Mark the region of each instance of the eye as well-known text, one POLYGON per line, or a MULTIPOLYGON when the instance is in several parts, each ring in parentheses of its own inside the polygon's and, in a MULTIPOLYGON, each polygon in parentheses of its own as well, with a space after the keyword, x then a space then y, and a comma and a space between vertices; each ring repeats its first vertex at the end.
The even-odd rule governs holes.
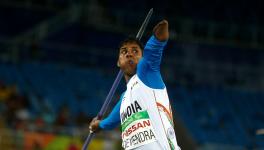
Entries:
POLYGON ((132 49, 133 53, 138 53, 138 50, 135 48, 132 49))
POLYGON ((127 49, 121 49, 121 52, 119 53, 123 54, 123 55, 127 53, 127 49))

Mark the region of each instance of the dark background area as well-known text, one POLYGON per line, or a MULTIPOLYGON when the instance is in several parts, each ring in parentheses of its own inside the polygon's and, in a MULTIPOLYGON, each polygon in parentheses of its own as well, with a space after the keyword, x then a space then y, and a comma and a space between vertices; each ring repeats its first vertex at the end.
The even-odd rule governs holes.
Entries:
MULTIPOLYGON (((128 1, 120 0, 88 0, 42 0, 38 1, 26 0, 0 0, 0 124, 0 128, 16 132, 20 130, 45 133, 76 135, 73 129, 78 130, 84 134, 89 122, 99 111, 119 69, 116 65, 119 42, 128 36, 135 36, 149 9, 154 7, 154 12, 149 25, 141 41, 145 43, 151 35, 153 26, 162 19, 168 19, 170 31, 170 39, 165 49, 161 66, 161 72, 168 90, 174 113, 176 134, 178 142, 182 149, 233 149, 237 150, 252 149, 260 150, 264 148, 263 130, 264 126, 264 43, 263 0, 246 0, 234 1, 222 0, 208 1, 183 0, 173 1, 165 0, 161 1, 139 0, 128 1)), ((125 88, 125 82, 123 79, 114 97, 113 106, 125 88)), ((0 142, 0 148, 7 149, 19 143, 14 140, 10 140, 11 145, 6 145, 0 142)), ((0 137, 4 138, 6 136, 0 133, 0 137)), ((113 133, 106 134, 111 137, 113 133)))

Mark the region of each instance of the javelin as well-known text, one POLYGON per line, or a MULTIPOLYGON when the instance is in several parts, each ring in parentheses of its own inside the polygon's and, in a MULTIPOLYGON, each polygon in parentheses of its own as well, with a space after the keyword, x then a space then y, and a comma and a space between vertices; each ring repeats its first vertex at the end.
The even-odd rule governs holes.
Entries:
MULTIPOLYGON (((117 88, 123 76, 123 72, 120 68, 120 70, 110 90, 100 111, 97 116, 98 119, 102 119, 102 118, 106 111, 109 106, 110 103, 117 88)), ((138 32, 136 36, 136 39, 140 40, 142 37, 147 25, 148 25, 150 18, 153 12, 153 8, 151 8, 148 13, 138 32)), ((94 135, 94 133, 90 131, 90 134, 88 135, 82 148, 82 150, 86 150, 90 142, 94 135)))

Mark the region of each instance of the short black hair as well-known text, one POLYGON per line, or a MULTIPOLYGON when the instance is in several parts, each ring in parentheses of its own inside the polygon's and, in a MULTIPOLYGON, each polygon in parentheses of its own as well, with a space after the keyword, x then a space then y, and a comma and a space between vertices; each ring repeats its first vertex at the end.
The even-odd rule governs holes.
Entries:
POLYGON ((119 48, 120 51, 120 49, 124 44, 131 43, 135 43, 139 46, 142 51, 143 51, 144 47, 144 45, 137 39, 133 37, 129 37, 125 39, 126 40, 121 41, 118 48, 119 48))

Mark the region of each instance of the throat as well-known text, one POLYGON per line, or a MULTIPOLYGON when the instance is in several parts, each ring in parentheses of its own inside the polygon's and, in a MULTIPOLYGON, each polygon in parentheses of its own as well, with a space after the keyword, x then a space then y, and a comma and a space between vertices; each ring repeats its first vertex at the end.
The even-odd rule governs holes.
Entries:
POLYGON ((126 81, 126 83, 128 83, 130 79, 134 76, 134 74, 132 75, 125 74, 124 76, 126 81))

